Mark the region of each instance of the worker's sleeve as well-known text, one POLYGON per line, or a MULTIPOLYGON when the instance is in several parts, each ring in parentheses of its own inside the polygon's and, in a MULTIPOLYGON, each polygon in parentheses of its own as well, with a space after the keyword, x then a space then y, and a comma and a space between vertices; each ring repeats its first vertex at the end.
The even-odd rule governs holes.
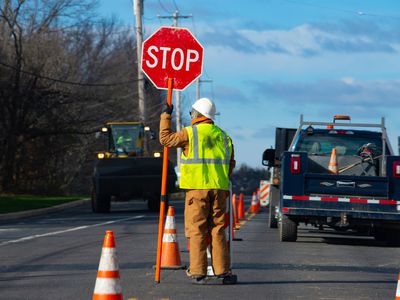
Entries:
POLYGON ((236 163, 234 155, 234 147, 232 142, 232 153, 230 161, 229 175, 230 177, 236 165, 236 163))
POLYGON ((184 147, 188 144, 189 138, 188 140, 188 135, 186 129, 182 129, 181 131, 177 132, 176 133, 171 130, 171 115, 167 114, 168 113, 163 113, 160 117, 160 126, 159 137, 160 143, 164 146, 169 147, 173 147, 177 148, 180 147, 184 147))

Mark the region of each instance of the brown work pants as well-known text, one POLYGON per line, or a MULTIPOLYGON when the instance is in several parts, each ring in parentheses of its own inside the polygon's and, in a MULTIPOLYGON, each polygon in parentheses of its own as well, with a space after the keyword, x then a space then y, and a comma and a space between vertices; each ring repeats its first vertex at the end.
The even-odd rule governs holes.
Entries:
POLYGON ((185 200, 185 234, 190 242, 190 273, 193 275, 207 275, 207 249, 209 237, 211 237, 212 261, 213 268, 216 275, 220 275, 229 271, 230 259, 226 240, 225 229, 224 229, 226 205, 227 191, 214 190, 187 190, 185 200))

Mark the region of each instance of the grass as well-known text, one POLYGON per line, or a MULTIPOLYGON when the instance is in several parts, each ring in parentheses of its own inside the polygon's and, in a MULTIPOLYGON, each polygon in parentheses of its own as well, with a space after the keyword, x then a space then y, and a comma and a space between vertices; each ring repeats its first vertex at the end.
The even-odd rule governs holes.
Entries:
POLYGON ((0 214, 36 209, 42 208, 49 207, 85 198, 86 197, 80 196, 50 196, 16 195, 0 195, 0 214))

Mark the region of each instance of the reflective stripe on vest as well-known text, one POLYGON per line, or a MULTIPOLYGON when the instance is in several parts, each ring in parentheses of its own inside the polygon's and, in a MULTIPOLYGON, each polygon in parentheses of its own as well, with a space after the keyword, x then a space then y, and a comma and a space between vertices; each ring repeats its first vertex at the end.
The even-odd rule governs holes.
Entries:
POLYGON ((224 131, 212 124, 200 124, 192 127, 186 127, 189 139, 189 152, 187 158, 182 152, 180 187, 184 189, 218 189, 229 190, 229 172, 230 160, 232 152, 232 144, 230 139, 224 131))

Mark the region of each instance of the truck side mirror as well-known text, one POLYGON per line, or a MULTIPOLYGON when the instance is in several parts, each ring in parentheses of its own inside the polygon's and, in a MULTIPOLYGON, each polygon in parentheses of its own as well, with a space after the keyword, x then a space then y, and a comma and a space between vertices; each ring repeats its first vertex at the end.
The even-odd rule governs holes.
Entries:
POLYGON ((272 167, 274 166, 275 158, 275 149, 267 149, 263 152, 262 159, 262 164, 265 166, 272 167))

